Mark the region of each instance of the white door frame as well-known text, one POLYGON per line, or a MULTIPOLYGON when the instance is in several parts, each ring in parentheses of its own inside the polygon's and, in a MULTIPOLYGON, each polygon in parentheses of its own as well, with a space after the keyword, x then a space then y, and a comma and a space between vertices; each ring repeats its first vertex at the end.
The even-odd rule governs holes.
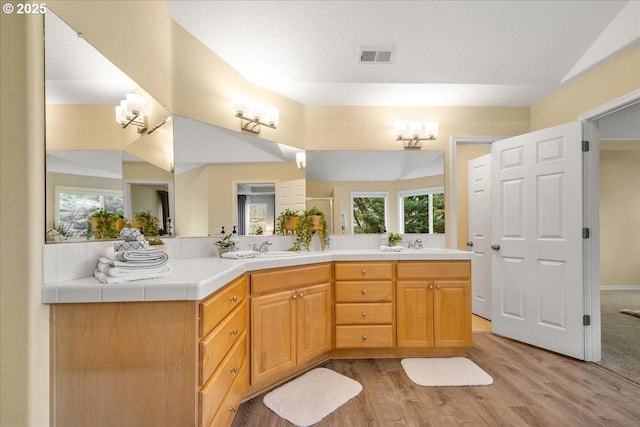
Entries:
POLYGON ((600 161, 599 154, 600 146, 598 120, 603 117, 636 103, 640 102, 640 90, 636 90, 628 94, 597 107, 582 114, 578 118, 583 122, 583 138, 590 143, 589 151, 594 154, 586 157, 583 170, 584 203, 583 216, 584 227, 590 227, 590 238, 584 240, 584 246, 585 314, 591 315, 591 327, 585 329, 585 361, 601 361, 601 328, 600 305, 600 237, 599 216, 600 200, 599 196, 600 188, 600 161))
POLYGON ((507 138, 507 136, 451 136, 450 140, 449 163, 449 187, 445 188, 446 208, 451 213, 449 217, 451 224, 448 222, 445 223, 446 230, 449 231, 449 247, 456 250, 457 238, 457 162, 456 151, 458 145, 489 145, 495 141, 507 138))

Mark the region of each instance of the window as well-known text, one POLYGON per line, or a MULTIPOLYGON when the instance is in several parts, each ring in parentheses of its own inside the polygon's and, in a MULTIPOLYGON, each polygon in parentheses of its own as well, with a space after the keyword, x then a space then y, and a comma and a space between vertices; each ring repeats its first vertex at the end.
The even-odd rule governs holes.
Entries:
POLYGON ((445 217, 444 202, 444 191, 443 187, 430 188, 402 191, 398 193, 399 216, 400 222, 399 227, 400 233, 426 233, 430 234, 439 233, 445 233, 445 228, 444 221, 445 217))
POLYGON ((55 214, 56 220, 56 226, 64 230, 66 237, 86 237, 88 225, 87 221, 90 215, 98 209, 104 209, 110 212, 123 212, 124 206, 123 192, 118 190, 99 189, 93 188, 55 186, 56 198, 56 210, 55 214))
POLYGON ((387 212, 388 194, 385 192, 351 192, 352 218, 353 234, 376 233, 380 233, 386 231, 387 227, 387 212))

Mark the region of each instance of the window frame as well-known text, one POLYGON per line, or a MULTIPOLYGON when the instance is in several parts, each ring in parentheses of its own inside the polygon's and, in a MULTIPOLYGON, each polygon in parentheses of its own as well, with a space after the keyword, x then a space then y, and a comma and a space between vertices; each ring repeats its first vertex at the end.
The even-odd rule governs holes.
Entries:
POLYGON ((405 234, 405 223, 404 218, 405 214, 404 209, 404 198, 412 196, 421 196, 428 195, 429 224, 429 232, 425 234, 444 234, 442 233, 434 233, 433 228, 433 221, 434 217, 433 212, 433 194, 444 194, 444 186, 437 186, 435 187, 429 187, 407 190, 399 190, 397 194, 398 212, 398 226, 399 234, 405 234))
POLYGON ((354 202, 354 198, 384 198, 384 224, 385 230, 388 230, 389 222, 389 193, 385 191, 352 191, 350 194, 350 204, 351 226, 351 234, 355 235, 355 225, 354 202))

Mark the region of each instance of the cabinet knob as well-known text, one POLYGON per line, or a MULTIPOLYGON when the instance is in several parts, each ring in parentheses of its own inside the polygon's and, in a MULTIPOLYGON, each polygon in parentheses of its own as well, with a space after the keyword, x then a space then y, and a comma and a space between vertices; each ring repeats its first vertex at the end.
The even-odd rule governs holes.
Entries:
POLYGON ((300 298, 304 298, 304 293, 302 293, 300 294, 299 295, 300 298))
POLYGON ((235 335, 239 334, 238 333, 238 330, 236 329, 233 330, 232 331, 231 329, 230 334, 235 335))
POLYGON ((298 299, 297 298, 297 295, 293 295, 292 298, 294 300, 298 299))
POLYGON ((441 285, 437 285, 436 287, 437 289, 441 289, 441 285))
POLYGON ((433 285, 431 283, 428 287, 429 289, 433 289, 433 285))
POLYGON ((235 367, 231 369, 230 370, 231 373, 236 373, 238 372, 238 368, 237 367, 235 367))
POLYGON ((363 312, 362 315, 363 317, 367 317, 367 313, 365 312, 363 312))
POLYGON ((366 269, 362 269, 362 275, 365 275, 366 273, 366 269))
POLYGON ((367 294, 367 290, 365 289, 364 289, 360 292, 362 292, 362 295, 366 295, 367 294))
POLYGON ((362 338, 364 342, 365 341, 367 340, 367 336, 365 335, 364 334, 362 338))
POLYGON ((229 410, 231 411, 229 412, 237 413, 238 409, 238 407, 236 406, 231 407, 229 410))
POLYGON ((228 299, 232 302, 237 302, 238 299, 237 296, 234 296, 228 299))

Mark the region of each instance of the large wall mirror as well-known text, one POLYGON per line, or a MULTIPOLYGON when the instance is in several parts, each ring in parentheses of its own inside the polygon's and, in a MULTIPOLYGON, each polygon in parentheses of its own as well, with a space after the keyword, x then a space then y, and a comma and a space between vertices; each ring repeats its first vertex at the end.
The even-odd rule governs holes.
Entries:
POLYGON ((158 219, 159 234, 172 236, 174 215, 173 134, 169 112, 156 101, 144 93, 134 82, 53 13, 49 12, 45 17, 45 66, 47 119, 46 132, 46 241, 96 238, 91 230, 89 217, 96 211, 101 210, 132 220, 137 212, 148 211, 158 219), (123 129, 115 120, 115 106, 131 92, 144 94, 147 108, 148 130, 140 133, 133 126, 123 129))
POLYGON ((346 151, 306 151, 306 189, 307 206, 313 205, 323 210, 329 219, 333 234, 357 234, 389 232, 438 234, 445 232, 444 181, 444 151, 372 151, 364 150, 346 151))

